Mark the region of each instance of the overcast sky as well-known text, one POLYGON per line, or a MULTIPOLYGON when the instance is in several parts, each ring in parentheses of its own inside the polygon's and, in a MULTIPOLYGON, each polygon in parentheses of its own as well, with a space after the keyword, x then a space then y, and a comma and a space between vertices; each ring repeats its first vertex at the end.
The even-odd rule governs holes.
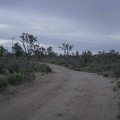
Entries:
POLYGON ((31 34, 38 37, 38 42, 42 45, 49 46, 49 45, 53 47, 56 52, 58 50, 58 46, 62 45, 63 42, 67 43, 72 44, 76 47, 73 49, 82 51, 86 50, 90 50, 94 52, 103 51, 108 51, 112 49, 116 50, 116 51, 120 52, 120 0, 0 0, 0 44, 6 46, 9 50, 11 45, 11 40, 9 39, 13 36, 16 37, 15 40, 20 40, 19 36, 22 35, 23 32, 31 34))

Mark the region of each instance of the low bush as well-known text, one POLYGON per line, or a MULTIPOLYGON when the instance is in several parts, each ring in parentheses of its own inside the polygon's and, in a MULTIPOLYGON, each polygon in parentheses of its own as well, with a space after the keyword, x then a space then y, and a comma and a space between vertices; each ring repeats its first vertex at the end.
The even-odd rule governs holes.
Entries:
POLYGON ((69 66, 70 65, 66 64, 64 66, 69 68, 69 66))
POLYGON ((103 71, 102 68, 96 68, 96 72, 100 73, 101 72, 103 71))
POLYGON ((53 60, 49 63, 56 64, 56 62, 57 61, 53 60))
POLYGON ((41 72, 43 74, 52 72, 52 70, 49 66, 45 64, 41 64, 37 62, 33 61, 30 61, 29 66, 27 63, 26 58, 25 60, 23 56, 23 58, 19 58, 15 59, 16 58, 12 57, 8 59, 6 58, 3 59, 2 57, 0 60, 0 74, 4 74, 2 75, 6 76, 6 80, 4 77, 0 77, 0 89, 4 87, 5 87, 10 84, 13 85, 18 85, 23 83, 24 82, 29 82, 34 80, 35 78, 34 72, 41 72))
POLYGON ((76 67, 76 68, 71 67, 70 69, 73 70, 77 71, 81 71, 81 69, 76 67))
POLYGON ((22 83, 22 79, 23 79, 22 75, 18 74, 11 74, 13 75, 9 75, 8 78, 8 83, 14 85, 18 85, 22 83))
POLYGON ((4 64, 1 64, 0 62, 0 73, 2 73, 2 69, 4 68, 4 64))
POLYGON ((39 72, 46 72, 44 73, 52 72, 52 70, 48 65, 42 64, 39 66, 41 67, 41 71, 39 72))
POLYGON ((9 75, 9 70, 5 68, 2 69, 2 74, 9 75))
POLYGON ((104 78, 105 77, 109 77, 109 74, 107 73, 103 73, 104 78))
POLYGON ((117 119, 120 119, 120 114, 118 114, 117 117, 117 119))
POLYGON ((83 71, 92 72, 93 70, 93 69, 89 67, 85 67, 84 69, 83 67, 83 71))
POLYGON ((46 64, 46 72, 52 72, 52 69, 48 66, 46 64))
POLYGON ((114 86, 113 91, 116 91, 118 89, 115 87, 114 86))
POLYGON ((19 65, 15 63, 11 64, 8 66, 9 73, 10 72, 12 75, 14 72, 17 73, 19 72, 19 65))
POLYGON ((30 82, 34 80, 35 79, 35 75, 33 73, 29 73, 27 74, 23 77, 23 81, 26 82, 30 82))
POLYGON ((44 64, 37 63, 35 62, 31 62, 27 68, 28 69, 24 68, 29 72, 27 73, 38 72, 46 72, 44 73, 52 72, 52 70, 48 65, 44 64))
POLYGON ((117 87, 119 87, 120 89, 120 82, 117 82, 117 87))
POLYGON ((113 71, 113 76, 116 77, 120 77, 120 69, 117 69, 113 71))
POLYGON ((5 77, 0 77, 0 90, 3 88, 8 86, 8 85, 7 81, 5 77))

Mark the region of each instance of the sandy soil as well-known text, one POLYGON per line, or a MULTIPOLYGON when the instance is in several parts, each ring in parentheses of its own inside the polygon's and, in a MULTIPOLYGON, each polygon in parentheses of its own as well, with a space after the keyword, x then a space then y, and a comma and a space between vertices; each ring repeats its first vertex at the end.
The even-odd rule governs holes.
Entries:
POLYGON ((29 83, 11 88, 10 89, 14 90, 5 96, 0 95, 0 120, 116 120, 116 116, 118 112, 117 97, 116 93, 113 90, 113 85, 111 82, 112 78, 107 78, 91 73, 79 72, 70 70, 66 68, 55 65, 51 65, 49 66, 53 69, 54 73, 50 74, 44 75, 37 74, 37 77, 34 82, 30 83, 29 83))

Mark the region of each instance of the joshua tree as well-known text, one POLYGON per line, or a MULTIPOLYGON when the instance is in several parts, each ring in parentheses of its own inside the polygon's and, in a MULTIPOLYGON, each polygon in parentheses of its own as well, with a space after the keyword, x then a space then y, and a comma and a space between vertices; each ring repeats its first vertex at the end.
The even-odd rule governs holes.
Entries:
POLYGON ((26 55, 28 63, 29 64, 30 57, 33 53, 35 48, 36 48, 37 45, 34 43, 37 41, 37 37, 34 37, 33 35, 26 33, 24 33, 19 37, 23 40, 21 41, 23 45, 24 51, 26 55))
POLYGON ((50 46, 47 48, 47 52, 49 56, 51 55, 53 51, 52 52, 52 47, 50 46))
POLYGON ((76 50, 76 62, 79 57, 79 51, 76 50))
POLYGON ((24 53, 24 52, 20 44, 20 42, 19 44, 18 42, 14 44, 12 48, 14 53, 16 57, 19 57, 23 55, 24 53))
POLYGON ((8 53, 7 49, 6 49, 2 46, 0 46, 0 57, 2 57, 8 53))
POLYGON ((70 51, 72 50, 74 46, 69 44, 63 43, 62 45, 64 46, 60 46, 57 48, 61 48, 64 52, 65 57, 67 55, 68 56, 70 51))

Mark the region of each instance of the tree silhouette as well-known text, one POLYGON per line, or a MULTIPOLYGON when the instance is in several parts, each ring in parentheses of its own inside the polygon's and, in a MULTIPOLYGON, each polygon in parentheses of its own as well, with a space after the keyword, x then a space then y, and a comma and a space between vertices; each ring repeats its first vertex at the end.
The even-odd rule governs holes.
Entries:
POLYGON ((24 33, 19 37, 23 40, 21 41, 23 45, 24 51, 26 55, 28 63, 29 65, 29 60, 31 55, 32 55, 34 51, 37 46, 35 43, 37 41, 37 37, 34 37, 33 35, 26 33, 24 33))
POLYGON ((19 57, 23 55, 24 53, 24 52, 20 44, 20 42, 19 44, 18 42, 14 44, 12 48, 13 48, 13 51, 16 57, 19 57))
POLYGON ((67 56, 68 56, 70 51, 72 50, 74 46, 69 44, 63 43, 61 47, 60 45, 58 48, 62 48, 60 49, 64 51, 64 55, 67 56))
POLYGON ((0 46, 0 57, 2 57, 6 55, 8 53, 7 49, 6 49, 2 46, 0 46))
POLYGON ((48 56, 50 56, 51 55, 53 51, 52 52, 52 47, 50 45, 47 49, 48 56))

